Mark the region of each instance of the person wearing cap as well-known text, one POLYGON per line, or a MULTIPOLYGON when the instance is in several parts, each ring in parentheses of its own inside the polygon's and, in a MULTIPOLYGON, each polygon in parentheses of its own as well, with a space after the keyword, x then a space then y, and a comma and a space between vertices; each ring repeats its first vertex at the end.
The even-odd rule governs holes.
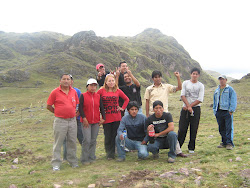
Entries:
POLYGON ((141 160, 145 159, 148 155, 147 146, 144 144, 142 142, 146 136, 146 130, 144 127, 146 116, 142 114, 138 114, 139 108, 139 104, 135 101, 130 101, 127 106, 127 110, 129 114, 124 116, 121 121, 119 127, 117 131, 116 142, 118 157, 117 161, 120 162, 125 161, 125 157, 126 153, 125 148, 129 150, 138 150, 138 159, 141 160), (127 133, 127 135, 124 139, 123 132, 125 129, 127 133), (125 145, 120 146, 122 141, 124 141, 125 145))
POLYGON ((219 132, 222 138, 222 141, 218 148, 225 148, 229 150, 233 149, 234 145, 233 140, 233 113, 235 112, 237 105, 237 96, 235 91, 232 87, 227 84, 227 78, 225 75, 221 75, 218 79, 220 83, 220 84, 214 93, 213 108, 214 115, 216 116, 217 122, 219 126, 219 132))
POLYGON ((76 143, 77 133, 76 110, 77 104, 79 104, 79 100, 76 92, 71 86, 71 77, 67 74, 62 74, 60 81, 60 86, 55 89, 51 92, 47 101, 47 109, 55 115, 54 124, 53 123, 54 134, 53 155, 52 162, 53 170, 56 171, 60 170, 60 166, 62 162, 61 157, 61 148, 66 137, 67 143, 67 160, 73 168, 78 167, 78 161, 76 155, 77 148, 76 143))
POLYGON ((92 78, 87 81, 87 92, 81 94, 80 98, 79 109, 80 114, 83 125, 82 131, 83 133, 82 151, 81 158, 81 162, 83 165, 87 165, 95 161, 96 157, 95 155, 96 147, 96 141, 98 134, 99 130, 99 126, 104 122, 106 118, 102 100, 99 94, 96 93, 97 85, 97 81, 92 78), (100 113, 102 114, 102 118, 100 118, 100 113))
POLYGON ((190 153, 194 153, 195 147, 195 143, 199 124, 200 118, 201 110, 200 106, 203 101, 204 97, 204 86, 200 81, 199 83, 198 79, 200 75, 200 70, 197 68, 193 68, 190 73, 191 73, 190 77, 192 78, 189 80, 184 81, 182 85, 181 98, 183 102, 183 106, 180 113, 179 125, 178 136, 178 140, 180 144, 181 148, 184 143, 189 125, 190 125, 190 138, 188 146, 189 152, 190 153))
MULTIPOLYGON (((82 124, 80 120, 80 117, 78 109, 79 106, 77 104, 77 109, 76 109, 78 117, 77 115, 77 138, 80 144, 81 145, 82 145, 83 137, 82 128, 82 124)), ((69 74, 69 75, 71 79, 71 87, 72 87, 76 90, 78 97, 79 100, 80 98, 81 92, 78 88, 74 87, 73 86, 74 81, 73 76, 69 74)), ((63 145, 63 160, 67 160, 67 153, 66 140, 65 138, 63 145)))
POLYGON ((105 138, 105 146, 106 156, 108 160, 111 160, 115 158, 115 139, 117 134, 117 130, 119 126, 121 119, 121 111, 124 111, 127 106, 129 99, 118 87, 117 83, 115 81, 115 76, 112 74, 110 74, 106 76, 104 84, 98 91, 97 93, 101 96, 103 103, 105 111, 106 119, 103 125, 105 138), (121 108, 121 106, 119 106, 119 97, 121 97, 124 101, 124 103, 121 108))
POLYGON ((98 73, 96 78, 98 83, 99 87, 102 87, 104 85, 104 81, 107 74, 109 74, 109 72, 105 70, 105 66, 102 64, 97 64, 96 67, 96 69, 98 73))

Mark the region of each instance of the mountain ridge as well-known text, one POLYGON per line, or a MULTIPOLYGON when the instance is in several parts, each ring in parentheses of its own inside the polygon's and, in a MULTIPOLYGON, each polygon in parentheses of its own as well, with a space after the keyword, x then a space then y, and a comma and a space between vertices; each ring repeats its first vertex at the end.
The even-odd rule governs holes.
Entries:
MULTIPOLYGON (((160 70, 163 74, 163 80, 170 83, 175 83, 176 80, 173 74, 174 71, 179 71, 183 80, 190 79, 190 70, 194 67, 202 68, 198 62, 192 59, 188 52, 184 48, 174 37, 164 35, 160 30, 149 28, 132 37, 115 37, 117 36, 103 37, 97 36, 94 31, 82 31, 70 36, 65 35, 58 33, 44 31, 42 32, 17 34, 18 33, 10 33, 0 32, 0 74, 2 86, 7 86, 13 82, 20 82, 24 80, 20 80, 20 74, 18 79, 13 78, 13 71, 25 76, 25 80, 35 82, 39 77, 45 75, 55 79, 61 74, 66 72, 74 75, 76 79, 86 79, 90 77, 94 77, 96 73, 95 66, 98 62, 105 64, 108 70, 110 69, 114 70, 118 65, 120 61, 125 60, 135 75, 144 86, 151 84, 151 72, 154 70, 160 70)), ((202 71, 201 76, 201 81, 206 85, 210 87, 216 85, 215 81, 209 75, 202 71)))

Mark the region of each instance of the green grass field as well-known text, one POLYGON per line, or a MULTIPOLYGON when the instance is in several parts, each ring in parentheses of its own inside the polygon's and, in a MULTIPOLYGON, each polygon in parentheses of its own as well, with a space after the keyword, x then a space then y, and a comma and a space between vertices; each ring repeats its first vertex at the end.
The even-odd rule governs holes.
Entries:
MULTIPOLYGON (((250 86, 249 81, 245 80, 238 84, 231 84, 236 90, 238 97, 238 104, 237 111, 234 115, 234 142, 236 147, 231 151, 224 149, 217 149, 217 146, 220 142, 220 137, 216 120, 212 112, 212 96, 215 88, 206 88, 205 95, 205 100, 202 106, 202 114, 197 137, 197 141, 195 153, 187 158, 177 158, 174 164, 167 164, 167 150, 160 151, 160 160, 153 160, 151 153, 148 160, 141 161, 137 161, 137 152, 129 152, 125 162, 121 163, 114 161, 107 161, 105 158, 103 128, 101 128, 98 136, 97 155, 97 162, 88 166, 83 166, 79 163, 80 167, 76 169, 72 169, 66 162, 63 163, 59 172, 53 172, 51 166, 50 162, 52 154, 53 136, 53 130, 52 126, 54 117, 46 108, 46 102, 49 94, 52 89, 58 86, 59 81, 53 81, 38 88, 18 88, 8 87, 0 88, 0 109, 4 108, 10 110, 5 113, 0 113, 0 151, 7 154, 0 154, 0 187, 9 187, 12 183, 19 187, 54 187, 54 184, 58 184, 64 187, 86 187, 90 184, 96 183, 101 185, 109 180, 115 180, 112 187, 195 187, 199 186, 206 187, 250 187, 249 172, 249 160, 250 152, 249 141, 250 135, 249 131, 250 117, 250 86), (166 177, 161 177, 160 175, 168 172, 174 174, 166 177), (14 158, 18 158, 18 164, 13 164, 14 158), (238 156, 241 160, 235 161, 238 156)), ((169 109, 173 116, 175 124, 175 131, 178 132, 178 120, 182 102, 179 102, 180 92, 170 96, 169 103, 169 109)), ((188 135, 182 148, 183 152, 187 153, 187 144, 189 137, 188 135)), ((76 80, 75 86, 78 87, 84 82, 76 80)), ((80 145, 78 144, 77 156, 80 157, 80 145)))

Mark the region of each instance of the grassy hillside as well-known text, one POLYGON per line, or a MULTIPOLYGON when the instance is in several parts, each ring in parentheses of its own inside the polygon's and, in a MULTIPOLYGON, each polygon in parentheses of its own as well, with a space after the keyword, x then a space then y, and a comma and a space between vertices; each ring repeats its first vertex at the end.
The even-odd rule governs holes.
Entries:
MULTIPOLYGON (((250 153, 249 146, 249 128, 250 86, 249 77, 243 78, 239 84, 232 84, 238 95, 238 105, 236 113, 234 115, 234 128, 235 126, 234 142, 236 147, 231 151, 215 147, 220 143, 220 136, 218 132, 218 126, 212 112, 212 97, 215 87, 211 88, 206 87, 205 94, 205 99, 202 105, 202 112, 199 130, 197 140, 197 147, 195 153, 187 158, 178 158, 174 164, 167 164, 167 150, 160 151, 160 160, 153 160, 151 153, 148 160, 142 161, 136 161, 137 153, 133 152, 127 153, 126 163, 118 163, 114 161, 107 161, 105 158, 103 128, 101 128, 98 136, 97 153, 97 162, 89 166, 81 166, 76 169, 72 169, 65 161, 62 165, 60 172, 53 172, 50 163, 52 154, 53 136, 53 114, 46 110, 46 101, 51 90, 58 86, 59 80, 52 80, 45 76, 30 78, 42 80, 45 83, 36 88, 24 88, 4 87, 0 88, 0 107, 6 110, 0 114, 0 151, 7 154, 0 154, 0 187, 9 187, 12 183, 19 187, 54 187, 54 184, 58 184, 64 187, 86 187, 90 184, 101 184, 106 183, 110 180, 115 180, 112 187, 228 187, 250 187, 249 172, 249 157, 250 153), (14 158, 18 158, 18 164, 13 164, 14 158)), ((179 115, 182 103, 179 100, 179 92, 170 96, 169 109, 173 115, 175 126, 175 131, 178 132, 178 123, 179 115)), ((83 80, 79 81, 77 80, 75 86, 80 87, 84 93, 83 80)), ((187 154, 187 146, 189 137, 187 136, 186 141, 182 148, 183 152, 187 154)), ((78 143, 78 149, 77 156, 80 157, 80 147, 78 143)), ((27 82, 25 85, 31 84, 27 82)))
MULTIPOLYGON (((186 50, 172 37, 164 35, 158 29, 148 29, 133 37, 111 37, 105 38, 96 36, 94 31, 84 31, 77 33, 71 37, 56 33, 47 32, 18 34, 0 32, 0 86, 37 87, 37 82, 44 82, 39 78, 46 77, 51 78, 51 80, 56 79, 63 73, 70 73, 80 80, 85 80, 96 75, 95 66, 98 63, 104 63, 108 69, 114 70, 122 60, 126 60, 130 68, 143 86, 149 85, 151 74, 153 70, 162 70, 164 81, 174 84, 176 80, 172 72, 179 71, 181 74, 181 78, 184 80, 189 78, 190 70, 194 67, 200 67, 199 63, 192 59, 186 50)), ((215 81, 202 70, 201 80, 205 85, 211 87, 216 85, 215 81)))

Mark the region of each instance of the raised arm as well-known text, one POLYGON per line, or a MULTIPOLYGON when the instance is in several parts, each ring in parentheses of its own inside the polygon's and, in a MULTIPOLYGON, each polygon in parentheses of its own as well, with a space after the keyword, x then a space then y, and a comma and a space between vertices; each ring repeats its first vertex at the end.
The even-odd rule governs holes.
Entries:
POLYGON ((182 82, 181 81, 179 72, 174 72, 175 77, 176 76, 178 84, 178 88, 177 86, 176 91, 182 90, 182 82))
POLYGON ((129 69, 129 67, 127 71, 128 74, 132 79, 134 83, 137 87, 140 87, 140 84, 138 80, 137 80, 129 69))

